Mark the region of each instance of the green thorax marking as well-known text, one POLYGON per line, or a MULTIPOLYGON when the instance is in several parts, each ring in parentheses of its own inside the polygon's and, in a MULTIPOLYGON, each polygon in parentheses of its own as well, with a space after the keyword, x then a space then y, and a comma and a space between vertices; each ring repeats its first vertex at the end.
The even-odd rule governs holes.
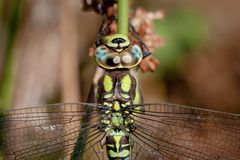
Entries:
POLYGON ((103 82, 105 92, 110 92, 113 88, 113 86, 112 77, 111 77, 107 74, 105 74, 103 82))
POLYGON ((139 83, 136 79, 136 85, 135 96, 133 102, 133 104, 136 104, 134 105, 138 104, 142 104, 143 102, 142 94, 141 93, 139 83))
POLYGON ((125 92, 129 92, 131 88, 132 81, 129 75, 124 76, 121 80, 121 89, 125 92))
POLYGON ((121 108, 120 103, 117 101, 116 100, 113 107, 116 112, 119 112, 121 108))
POLYGON ((123 117, 117 114, 113 114, 111 119, 113 127, 121 127, 119 126, 123 125, 124 120, 123 117))

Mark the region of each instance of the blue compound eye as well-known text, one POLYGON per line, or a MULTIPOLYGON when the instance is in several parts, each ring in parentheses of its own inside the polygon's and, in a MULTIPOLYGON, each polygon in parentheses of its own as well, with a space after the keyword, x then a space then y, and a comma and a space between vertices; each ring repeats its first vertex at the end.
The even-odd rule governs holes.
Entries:
POLYGON ((126 52, 125 53, 121 55, 121 62, 123 67, 126 68, 132 68, 139 64, 141 61, 143 57, 142 51, 141 51, 140 47, 136 46, 138 45, 133 45, 132 47, 131 45, 130 51, 126 52))
POLYGON ((120 64, 121 63, 121 59, 118 53, 114 52, 109 52, 112 51, 103 45, 102 45, 98 47, 97 46, 95 53, 95 60, 100 67, 107 69, 113 69, 117 68, 120 64))
POLYGON ((102 46, 97 47, 95 53, 95 59, 98 65, 103 68, 107 69, 126 68, 132 68, 138 65, 141 61, 143 57, 142 51, 141 50, 139 46, 135 45, 132 46, 128 49, 124 51, 119 54, 118 52, 115 52, 108 48, 104 45, 100 45, 102 46))

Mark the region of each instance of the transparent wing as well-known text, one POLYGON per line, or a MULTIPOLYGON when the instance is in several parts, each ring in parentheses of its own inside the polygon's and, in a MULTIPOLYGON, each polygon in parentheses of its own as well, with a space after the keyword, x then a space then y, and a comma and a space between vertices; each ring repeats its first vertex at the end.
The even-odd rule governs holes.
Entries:
MULTIPOLYGON (((230 114, 169 104, 157 104, 153 105, 143 105, 145 112, 136 112, 131 116, 135 119, 136 131, 131 134, 131 138, 133 147, 130 159, 135 160, 153 159, 164 160, 172 159, 187 160, 194 159, 198 160, 217 159, 221 160, 230 159, 240 159, 240 153, 237 152, 240 150, 240 120, 239 115, 230 114)), ((97 106, 88 104, 58 104, 21 109, 11 111, 0 119, 0 127, 1 149, 0 155, 4 156, 4 159, 44 159, 48 160, 63 159, 78 159, 101 160, 107 159, 105 149, 102 145, 104 144, 104 136, 97 128, 100 118, 97 112, 97 106)))
POLYGON ((36 107, 13 110, 4 115, 0 120, 0 129, 1 139, 0 154, 5 159, 10 160, 15 159, 48 160, 69 159, 75 157, 75 159, 79 159, 102 160, 105 155, 102 148, 101 141, 104 135, 98 130, 99 119, 100 119, 95 105, 85 104, 76 104, 61 104, 41 106, 36 107))
POLYGON ((135 120, 136 130, 131 135, 133 143, 132 155, 131 159, 142 160, 146 159, 169 160, 240 160, 240 116, 238 115, 195 108, 171 104, 156 104, 148 105, 146 104, 142 105, 146 110, 142 112, 135 112, 132 116, 135 120))

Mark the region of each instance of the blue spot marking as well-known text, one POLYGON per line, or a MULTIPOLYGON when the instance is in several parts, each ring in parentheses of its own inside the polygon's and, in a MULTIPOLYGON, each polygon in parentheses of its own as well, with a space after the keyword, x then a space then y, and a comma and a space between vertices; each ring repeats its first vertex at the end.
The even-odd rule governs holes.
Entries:
POLYGON ((104 60, 105 59, 107 55, 107 51, 106 48, 104 48, 100 46, 101 47, 97 47, 96 50, 96 59, 100 60, 104 60))
POLYGON ((131 54, 132 53, 134 57, 141 58, 142 54, 142 53, 141 49, 136 45, 133 45, 131 50, 131 54))

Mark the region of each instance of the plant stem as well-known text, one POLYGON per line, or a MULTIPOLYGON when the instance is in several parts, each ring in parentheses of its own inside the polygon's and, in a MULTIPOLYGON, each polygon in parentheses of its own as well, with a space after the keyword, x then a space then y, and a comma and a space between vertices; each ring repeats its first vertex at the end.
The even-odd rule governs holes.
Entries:
MULTIPOLYGON (((7 20, 6 26, 6 37, 7 35, 6 42, 6 46, 4 64, 3 69, 4 67, 3 73, 3 77, 0 81, 0 109, 3 110, 7 110, 10 105, 11 98, 13 89, 13 68, 12 70, 13 62, 13 49, 15 40, 16 32, 17 32, 19 19, 21 15, 22 11, 22 2, 19 0, 15 1, 11 1, 14 3, 10 3, 9 12, 10 16, 7 20)), ((1 11, 3 11, 4 3, 5 2, 0 2, 0 17, 3 16, 1 11)))
POLYGON ((118 0, 118 13, 117 17, 118 15, 117 19, 118 27, 117 25, 118 29, 118 34, 121 34, 128 35, 128 24, 129 26, 128 22, 129 24, 128 19, 128 8, 129 8, 128 4, 128 0, 118 0))

